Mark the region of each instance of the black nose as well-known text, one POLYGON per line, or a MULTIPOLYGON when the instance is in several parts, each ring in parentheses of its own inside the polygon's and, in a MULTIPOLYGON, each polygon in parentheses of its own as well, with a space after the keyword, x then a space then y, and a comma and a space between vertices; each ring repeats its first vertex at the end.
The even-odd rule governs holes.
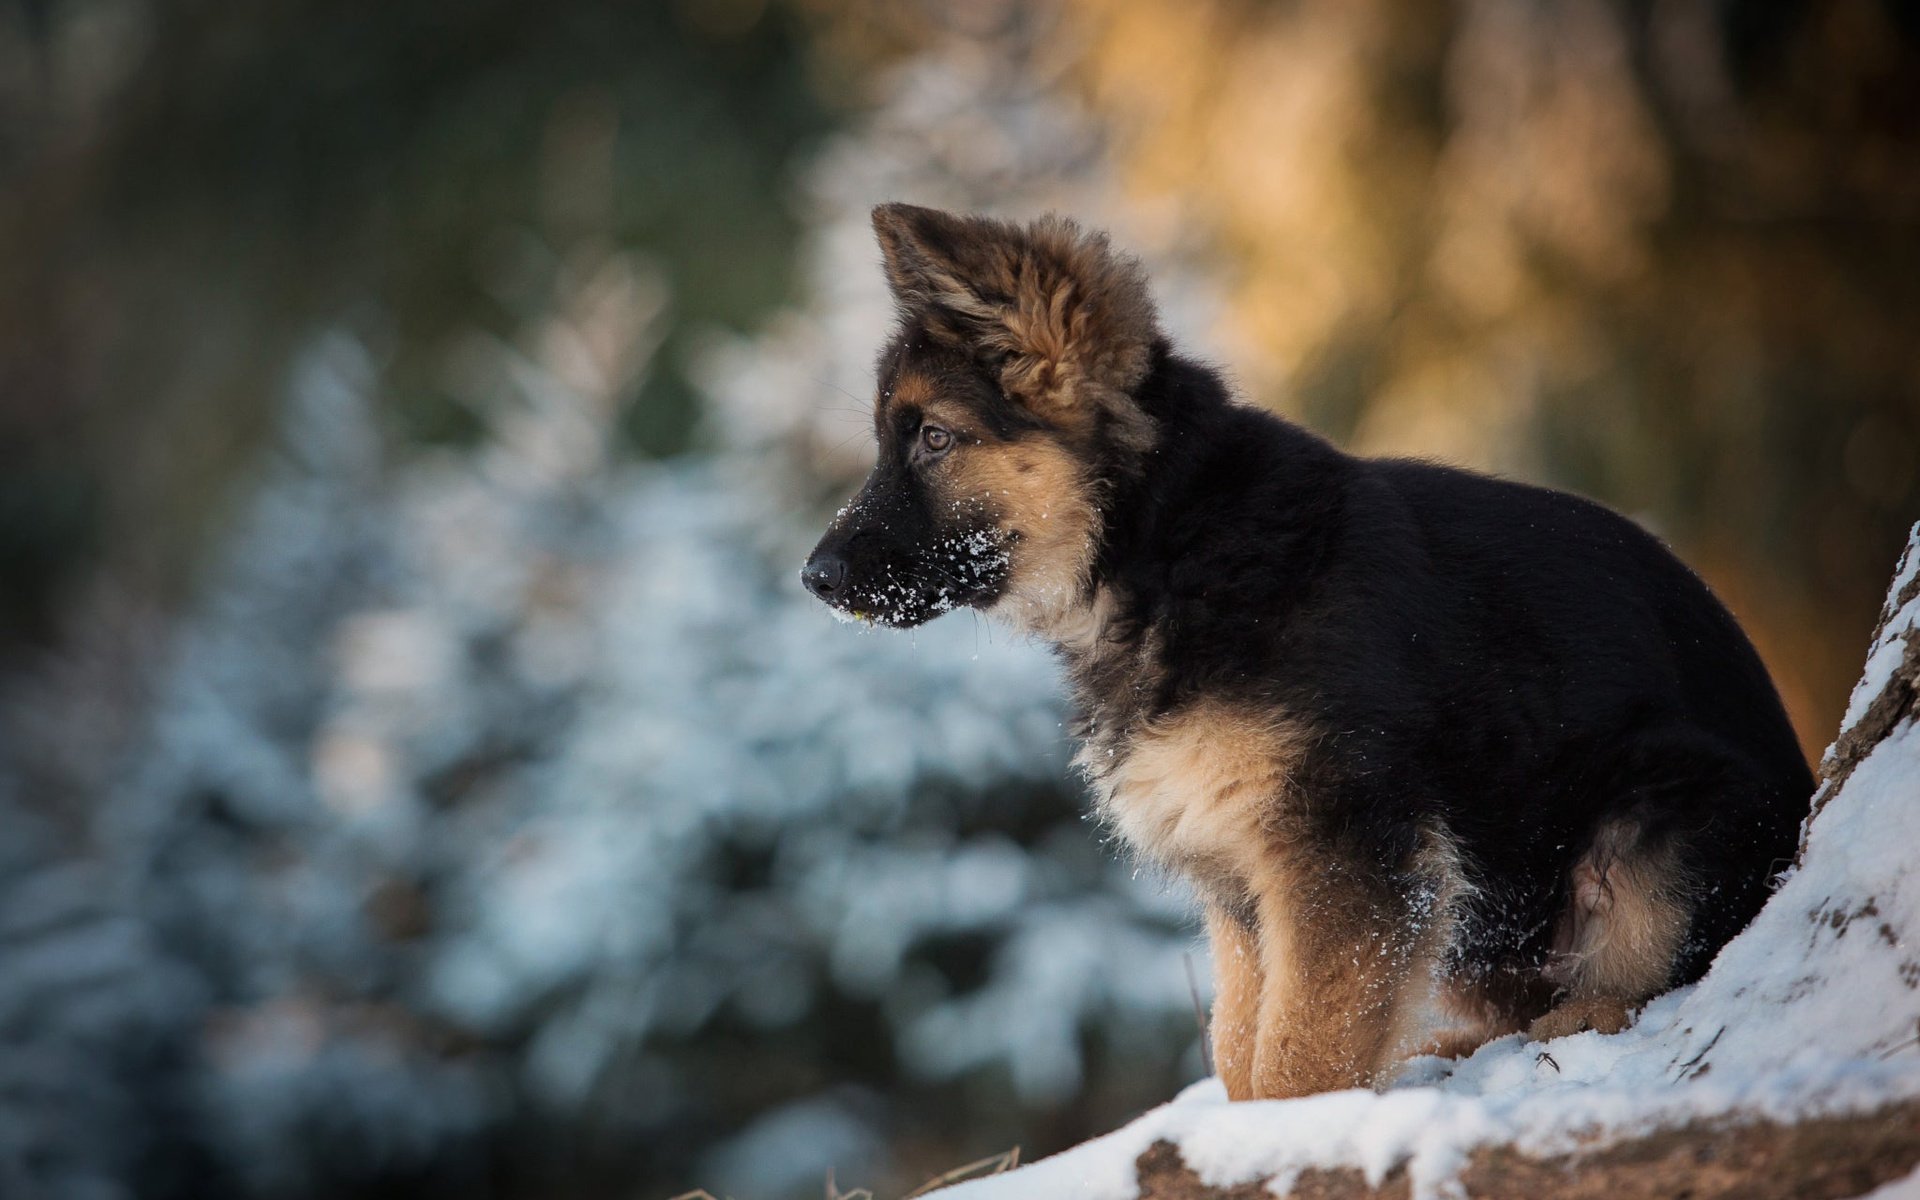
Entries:
POLYGON ((845 581, 847 566, 845 560, 836 554, 817 554, 809 559, 802 572, 803 583, 818 598, 830 601, 841 589, 845 581))

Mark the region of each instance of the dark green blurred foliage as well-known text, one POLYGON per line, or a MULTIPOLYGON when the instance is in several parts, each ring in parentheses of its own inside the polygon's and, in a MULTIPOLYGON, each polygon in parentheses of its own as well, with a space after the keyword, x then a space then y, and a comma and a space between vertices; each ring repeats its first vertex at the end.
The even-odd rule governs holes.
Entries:
POLYGON ((786 203, 794 155, 825 128, 792 9, 753 3, 452 2, 203 4, 171 0, 30 0, 0 8, 0 575, 2 642, 44 638, 81 568, 108 559, 142 592, 174 595, 229 477, 261 435, 289 346, 317 324, 345 320, 388 351, 381 367, 397 431, 406 442, 461 440, 477 423, 445 385, 444 340, 458 329, 509 330, 537 313, 549 277, 584 246, 637 247, 669 292, 662 351, 634 390, 625 427, 638 454, 673 454, 695 436, 687 339, 706 325, 745 328, 786 294, 793 221, 786 203))

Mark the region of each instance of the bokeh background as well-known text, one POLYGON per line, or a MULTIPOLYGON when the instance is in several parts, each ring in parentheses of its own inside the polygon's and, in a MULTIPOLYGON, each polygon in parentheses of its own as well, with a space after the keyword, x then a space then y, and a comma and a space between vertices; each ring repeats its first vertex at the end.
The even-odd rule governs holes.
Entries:
POLYGON ((1026 216, 1053 207, 1109 227, 1151 264, 1169 327, 1257 399, 1362 452, 1426 454, 1597 495, 1667 537, 1733 604, 1773 665, 1810 755, 1829 740, 1920 487, 1920 8, 1897 0, 1289 0, 1064 0, 951 4, 848 0, 392 1, 8 0, 0 5, 0 1194, 9 1197, 663 1197, 690 1189, 767 1200, 866 1186, 894 1196, 938 1171, 1018 1145, 1031 1157, 1108 1128, 1202 1073, 1191 980, 1207 967, 1184 895, 1125 862, 1081 814, 1047 655, 965 615, 901 636, 854 631, 802 597, 794 571, 817 526, 866 466, 870 355, 889 317, 865 213, 887 198, 1026 216))

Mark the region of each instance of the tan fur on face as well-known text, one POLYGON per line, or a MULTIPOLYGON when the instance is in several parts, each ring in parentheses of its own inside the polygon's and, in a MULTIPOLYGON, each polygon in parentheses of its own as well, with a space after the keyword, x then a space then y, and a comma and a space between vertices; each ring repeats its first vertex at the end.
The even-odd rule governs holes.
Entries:
POLYGON ((1010 443, 986 443, 963 446, 949 458, 937 483, 937 492, 958 506, 977 506, 992 515, 1006 548, 1010 573, 1006 591, 991 612, 1032 633, 1051 634, 1090 600, 1092 564, 1100 531, 1100 513, 1086 485, 1080 465, 1071 453, 1048 438, 1036 436, 1010 443))
POLYGON ((933 380, 916 371, 902 370, 895 377, 887 394, 882 400, 882 417, 903 406, 912 406, 924 409, 938 402, 938 389, 933 380))
POLYGON ((1636 827, 1623 821, 1604 824, 1572 871, 1569 907, 1556 931, 1555 958, 1544 973, 1567 990, 1567 1002, 1535 1023, 1532 1032, 1537 1041, 1587 1028, 1618 1029, 1624 1022, 1624 1012, 1665 989, 1692 913, 1674 847, 1646 847, 1636 827))

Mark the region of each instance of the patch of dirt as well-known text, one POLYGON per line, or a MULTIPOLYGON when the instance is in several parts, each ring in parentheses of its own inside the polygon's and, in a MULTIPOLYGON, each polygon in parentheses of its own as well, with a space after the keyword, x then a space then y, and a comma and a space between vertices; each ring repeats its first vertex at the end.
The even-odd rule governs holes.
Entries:
MULTIPOLYGON (((1155 1142, 1136 1159, 1140 1200, 1276 1200, 1264 1180, 1223 1188, 1207 1186, 1183 1160, 1175 1145, 1164 1140, 1155 1142)), ((1394 1170, 1378 1191, 1367 1187, 1363 1173, 1355 1168, 1345 1167, 1333 1169, 1311 1168, 1304 1170, 1286 1196, 1291 1200, 1345 1200, 1349 1197, 1378 1197, 1384 1200, 1408 1200, 1411 1188, 1403 1170, 1394 1170)))

